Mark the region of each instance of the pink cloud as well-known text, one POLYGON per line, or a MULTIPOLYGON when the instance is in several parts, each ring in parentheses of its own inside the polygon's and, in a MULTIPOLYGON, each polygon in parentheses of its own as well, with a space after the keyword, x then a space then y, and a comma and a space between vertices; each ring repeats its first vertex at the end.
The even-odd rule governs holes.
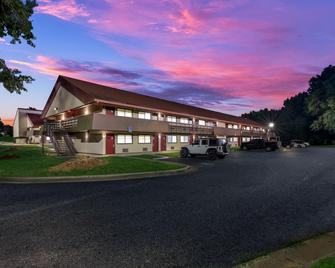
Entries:
POLYGON ((63 20, 67 20, 68 21, 73 19, 77 17, 88 17, 91 15, 90 14, 84 5, 76 3, 76 0, 61 0, 57 1, 57 0, 53 1, 49 0, 42 0, 41 2, 40 0, 40 5, 36 8, 37 12, 54 16, 63 20))

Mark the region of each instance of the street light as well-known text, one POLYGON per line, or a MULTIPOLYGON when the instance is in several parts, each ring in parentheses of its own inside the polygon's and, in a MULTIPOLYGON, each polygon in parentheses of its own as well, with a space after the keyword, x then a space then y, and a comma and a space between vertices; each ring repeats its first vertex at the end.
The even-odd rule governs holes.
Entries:
POLYGON ((272 122, 269 123, 269 128, 272 128, 276 125, 272 122))

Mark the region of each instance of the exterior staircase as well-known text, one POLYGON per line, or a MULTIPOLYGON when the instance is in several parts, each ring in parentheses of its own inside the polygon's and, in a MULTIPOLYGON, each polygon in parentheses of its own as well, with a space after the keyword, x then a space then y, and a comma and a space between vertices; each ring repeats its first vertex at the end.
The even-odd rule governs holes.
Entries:
POLYGON ((73 142, 68 133, 62 126, 61 122, 46 122, 44 125, 45 135, 49 136, 56 152, 58 155, 63 156, 74 156, 77 152, 74 146, 73 142))

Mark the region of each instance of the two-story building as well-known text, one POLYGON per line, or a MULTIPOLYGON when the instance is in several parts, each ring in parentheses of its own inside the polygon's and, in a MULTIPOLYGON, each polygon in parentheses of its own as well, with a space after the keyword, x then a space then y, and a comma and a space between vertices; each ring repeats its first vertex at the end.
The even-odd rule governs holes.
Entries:
POLYGON ((224 137, 233 145, 237 146, 243 141, 266 136, 267 131, 264 126, 250 120, 240 117, 153 97, 96 84, 63 76, 59 76, 42 113, 42 118, 50 123, 55 131, 60 129, 70 137, 77 152, 97 154, 114 154, 179 150, 182 146, 190 143, 198 137, 208 136, 213 137, 224 137))
POLYGON ((41 117, 42 111, 35 108, 30 107, 28 108, 19 108, 17 109, 13 124, 13 134, 14 142, 19 144, 32 143, 40 143, 41 137, 41 126, 43 125, 43 121, 41 117))

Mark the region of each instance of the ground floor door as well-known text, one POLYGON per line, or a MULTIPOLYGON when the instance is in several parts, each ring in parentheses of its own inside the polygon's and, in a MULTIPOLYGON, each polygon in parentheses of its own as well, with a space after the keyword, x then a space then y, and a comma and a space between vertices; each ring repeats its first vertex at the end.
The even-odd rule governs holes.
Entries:
POLYGON ((161 151, 166 151, 167 147, 166 149, 166 139, 167 139, 166 135, 162 134, 161 137, 161 151))
POLYGON ((153 136, 152 147, 153 145, 152 150, 154 152, 158 152, 159 142, 159 138, 157 134, 154 134, 153 136))
POLYGON ((106 154, 115 154, 115 141, 114 134, 107 134, 106 137, 106 154))

